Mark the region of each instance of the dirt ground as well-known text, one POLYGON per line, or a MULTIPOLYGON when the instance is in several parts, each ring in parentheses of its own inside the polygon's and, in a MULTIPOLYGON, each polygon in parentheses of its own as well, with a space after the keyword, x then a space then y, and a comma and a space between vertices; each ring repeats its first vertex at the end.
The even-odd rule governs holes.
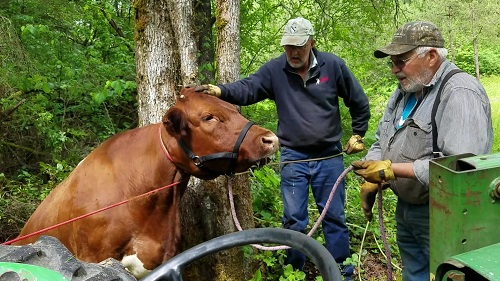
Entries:
MULTIPOLYGON (((362 262, 361 275, 358 269, 355 270, 355 275, 353 280, 372 281, 376 281, 387 280, 387 269, 385 265, 386 264, 381 261, 385 261, 385 257, 382 255, 367 254, 362 262)), ((305 281, 315 281, 316 277, 321 275, 315 264, 307 260, 304 270, 307 276, 305 281)), ((393 268, 393 279, 396 280, 394 272, 397 270, 393 268)))

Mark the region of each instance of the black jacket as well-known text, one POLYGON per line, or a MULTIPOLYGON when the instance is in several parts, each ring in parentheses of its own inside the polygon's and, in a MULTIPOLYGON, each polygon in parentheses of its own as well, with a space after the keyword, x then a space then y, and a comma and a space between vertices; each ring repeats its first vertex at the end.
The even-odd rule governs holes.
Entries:
POLYGON ((319 51, 312 49, 318 63, 313 69, 309 79, 304 83, 303 79, 287 63, 285 54, 271 60, 260 67, 258 71, 246 78, 229 84, 219 85, 221 89, 221 99, 237 105, 249 105, 268 98, 275 101, 279 120, 277 134, 282 145, 295 149, 312 151, 324 149, 338 142, 342 135, 339 105, 339 96, 349 109, 352 120, 352 129, 354 134, 364 135, 367 130, 370 112, 368 99, 360 85, 343 60, 333 54, 319 51))

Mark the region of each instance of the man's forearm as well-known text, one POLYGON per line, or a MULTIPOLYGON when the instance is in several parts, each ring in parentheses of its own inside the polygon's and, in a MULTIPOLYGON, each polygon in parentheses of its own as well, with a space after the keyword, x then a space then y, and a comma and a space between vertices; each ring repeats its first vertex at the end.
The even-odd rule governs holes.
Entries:
POLYGON ((416 178, 413 168, 413 163, 392 163, 391 167, 392 167, 394 174, 396 177, 396 178, 400 177, 405 178, 417 179, 416 178))

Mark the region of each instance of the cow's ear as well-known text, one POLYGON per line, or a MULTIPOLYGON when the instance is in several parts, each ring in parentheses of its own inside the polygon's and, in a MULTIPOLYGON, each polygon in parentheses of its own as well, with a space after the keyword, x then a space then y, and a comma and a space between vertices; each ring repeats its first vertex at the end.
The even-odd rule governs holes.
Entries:
POLYGON ((174 135, 186 136, 187 134, 188 129, 187 120, 185 115, 180 109, 176 108, 170 108, 172 109, 168 110, 164 116, 162 121, 164 125, 168 132, 174 135))

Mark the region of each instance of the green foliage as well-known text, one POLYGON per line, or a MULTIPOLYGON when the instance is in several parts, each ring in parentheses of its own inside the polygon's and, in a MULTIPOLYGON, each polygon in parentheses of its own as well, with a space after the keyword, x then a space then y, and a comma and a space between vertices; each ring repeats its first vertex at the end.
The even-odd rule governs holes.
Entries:
POLYGON ((250 281, 261 281, 262 279, 262 274, 260 270, 260 269, 256 271, 254 275, 251 279, 248 280, 250 281))
POLYGON ((258 103, 249 106, 245 106, 241 107, 241 113, 250 120, 251 120, 257 124, 274 132, 278 131, 277 130, 278 121, 276 109, 274 102, 270 100, 265 100, 258 103))
POLYGON ((272 251, 256 251, 251 257, 251 258, 260 262, 261 264, 261 268, 257 270, 252 280, 276 280, 280 278, 283 274, 282 270, 284 257, 284 251, 281 250, 276 252, 272 251))
POLYGON ((351 257, 346 258, 346 259, 343 263, 343 265, 353 265, 354 267, 358 267, 362 264, 359 263, 359 258, 358 254, 355 253, 351 255, 351 257))
POLYGON ((282 281, 296 281, 305 280, 306 276, 307 275, 303 272, 298 270, 294 270, 292 266, 291 265, 287 265, 284 267, 283 276, 280 276, 279 280, 282 281))
POLYGON ((372 2, 369 6, 363 1, 338 2, 334 1, 297 2, 290 1, 285 3, 278 1, 247 1, 240 2, 241 27, 240 31, 241 45, 242 76, 247 76, 268 60, 281 54, 284 50, 279 45, 283 27, 289 19, 300 16, 309 19, 313 25, 318 49, 335 53, 346 60, 355 73, 361 76, 364 72, 358 71, 358 67, 372 63, 373 44, 385 24, 392 20, 392 13, 386 11, 395 11, 395 6, 399 3, 387 2, 372 2))
MULTIPOLYGON (((384 248, 377 219, 377 203, 374 207, 374 222, 367 225, 361 209, 361 203, 359 198, 360 178, 352 173, 348 173, 345 178, 346 186, 346 203, 345 210, 350 232, 351 251, 352 255, 343 264, 353 264, 360 274, 364 274, 362 267, 364 258, 368 255, 379 255, 384 252, 384 248)), ((256 227, 281 227, 281 219, 283 208, 279 187, 279 173, 273 169, 275 162, 253 172, 251 180, 252 198, 256 227)), ((276 280, 278 276, 282 278, 295 278, 299 277, 289 271, 285 274, 284 251, 259 251, 251 256, 265 265, 265 271, 259 270, 259 280, 276 280)), ((396 226, 393 216, 398 198, 389 190, 385 190, 383 201, 384 226, 390 247, 394 264, 400 264, 400 259, 396 241, 396 226)), ((320 216, 314 201, 310 195, 309 207, 310 215, 309 229, 313 226, 320 216)), ((311 236, 320 243, 325 244, 321 227, 311 236)), ((359 159, 362 155, 345 156, 345 163, 359 159)))
MULTIPOLYGON (((496 47, 497 48, 490 48, 483 48, 480 52, 479 58, 480 74, 487 76, 496 75, 500 75, 500 49, 496 47)), ((474 53, 472 46, 465 46, 456 51, 456 58, 455 62, 458 67, 472 75, 475 74, 474 53)))
POLYGON ((93 101, 99 105, 106 101, 110 101, 113 105, 117 105, 121 102, 125 101, 129 102, 133 102, 134 97, 133 95, 136 89, 136 83, 133 81, 126 81, 122 79, 112 81, 106 81, 104 88, 97 92, 91 93, 93 101))
POLYGON ((281 216, 283 208, 283 204, 281 198, 279 186, 280 179, 279 174, 268 166, 266 166, 261 169, 255 170, 253 172, 254 177, 251 178, 252 204, 255 218, 260 226, 261 227, 281 227, 281 219, 275 219, 281 216))
MULTIPOLYGON (((306 280, 306 274, 303 272, 298 270, 294 270, 292 266, 288 265, 284 267, 282 276, 279 276, 279 279, 274 279, 264 278, 262 274, 260 269, 256 271, 252 279, 248 280, 251 281, 274 280, 287 281, 297 281, 306 280)), ((321 276, 318 280, 318 278, 314 279, 319 281, 322 280, 321 276)))
POLYGON ((499 139, 500 133, 500 76, 492 76, 490 77, 485 77, 481 78, 481 82, 483 85, 487 93, 490 100, 492 117, 492 122, 494 133, 495 138, 493 144, 492 153, 500 153, 500 137, 499 139))
MULTIPOLYGON (((25 1, 8 1, 8 5, 0 4, 0 120, 0 168, 5 178, 0 195, 0 205, 9 205, 11 209, 21 208, 33 210, 33 206, 24 208, 28 201, 35 206, 48 194, 91 149, 111 135, 137 125, 136 102, 135 67, 132 37, 133 31, 133 19, 129 13, 130 3, 116 6, 114 1, 68 1, 63 5, 57 0, 40 1, 29 0, 25 1), (112 29, 111 20, 119 29, 112 29)), ((7 218, 4 213, 0 221, 0 239, 11 235, 12 218, 7 218)), ((17 216, 19 221, 26 220, 30 212, 19 212, 24 216, 17 216)))

